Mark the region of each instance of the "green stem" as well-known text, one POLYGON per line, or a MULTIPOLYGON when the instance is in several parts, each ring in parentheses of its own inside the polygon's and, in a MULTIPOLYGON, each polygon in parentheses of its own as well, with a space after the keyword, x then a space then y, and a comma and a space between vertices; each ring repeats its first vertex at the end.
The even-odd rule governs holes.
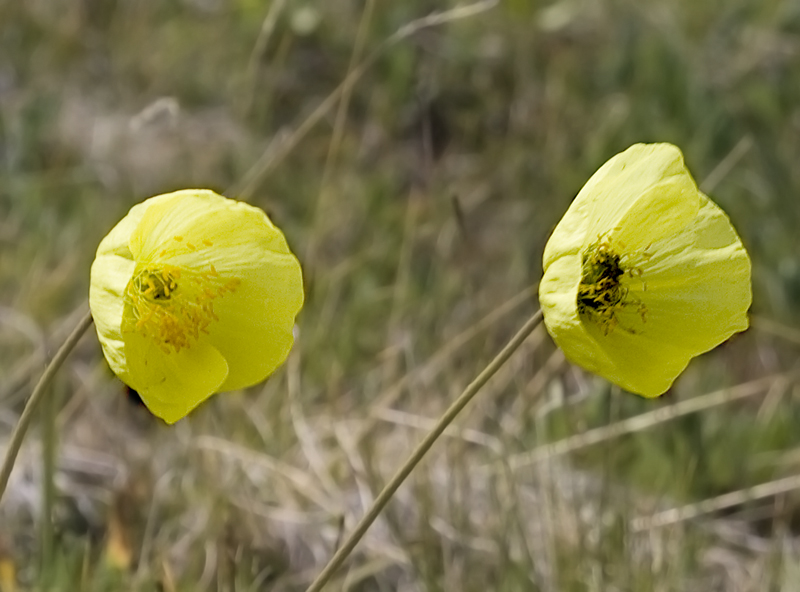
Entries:
POLYGON ((63 344, 45 370, 27 402, 19 419, 12 433, 0 471, 0 501, 4 494, 17 457, 27 431, 29 427, 36 408, 47 391, 49 386, 58 370, 92 322, 91 312, 87 312, 76 327, 63 344))
POLYGON ((442 415, 435 426, 418 445, 407 460, 384 487, 351 533, 305 592, 319 592, 330 579, 347 558, 397 490, 436 441, 455 418, 541 322, 543 314, 539 310, 526 323, 509 342, 442 415))

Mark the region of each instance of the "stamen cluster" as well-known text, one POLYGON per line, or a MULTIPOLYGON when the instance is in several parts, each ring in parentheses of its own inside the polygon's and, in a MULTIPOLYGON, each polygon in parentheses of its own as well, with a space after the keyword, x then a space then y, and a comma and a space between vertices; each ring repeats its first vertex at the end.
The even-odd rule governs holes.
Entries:
POLYGON ((211 322, 219 320, 214 310, 214 300, 230 292, 234 292, 241 282, 236 278, 222 280, 212 264, 199 272, 184 270, 172 265, 146 265, 135 273, 126 290, 132 304, 136 330, 157 340, 164 353, 178 352, 198 339, 201 332, 206 333, 211 322))
MULTIPOLYGON (((618 313, 627 306, 634 305, 643 322, 646 322, 647 307, 638 300, 629 297, 629 290, 623 283, 623 279, 626 274, 632 275, 636 273, 641 277, 641 270, 637 268, 627 268, 623 263, 623 257, 613 250, 610 241, 606 239, 592 245, 584 252, 582 259, 582 277, 578 288, 577 303, 578 313, 587 316, 603 330, 604 335, 610 334, 619 324, 618 313)), ((630 328, 625 331, 634 332, 630 328)))

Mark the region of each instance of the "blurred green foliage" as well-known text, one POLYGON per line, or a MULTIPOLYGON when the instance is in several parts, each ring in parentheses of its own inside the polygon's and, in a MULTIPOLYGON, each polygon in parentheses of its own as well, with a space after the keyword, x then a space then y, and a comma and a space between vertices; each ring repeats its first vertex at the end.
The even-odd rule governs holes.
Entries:
MULTIPOLYGON (((175 431, 165 431, 113 403, 121 389, 103 372, 97 346, 87 345, 82 359, 99 368, 94 386, 105 421, 146 423, 137 429, 154 465, 133 470, 135 478, 172 480, 176 470, 185 471, 164 504, 147 509, 146 494, 131 528, 133 540, 159 522, 132 586, 171 590, 162 562, 180 554, 177 589, 190 590, 201 577, 206 589, 257 590, 282 575, 280 590, 301 590, 303 580, 254 542, 211 579, 205 577, 210 552, 225 557, 227 529, 247 531, 252 518, 231 500, 242 492, 219 475, 229 470, 190 443, 204 435, 214 435, 291 465, 297 458, 296 415, 284 392, 300 388, 303 408, 313 417, 365 421, 367 437, 355 447, 365 461, 363 481, 374 485, 386 478, 378 444, 392 426, 370 424, 371 406, 466 328, 538 280, 546 236, 596 167, 634 142, 670 141, 681 147, 697 180, 729 214, 751 252, 754 266, 754 313, 789 327, 800 323, 800 9, 795 2, 776 0, 602 0, 507 0, 488 12, 419 31, 384 51, 353 88, 341 128, 334 107, 275 169, 260 177, 252 197, 283 228, 306 268, 308 300, 301 318, 296 367, 273 379, 258 397, 220 396, 175 431), (190 549, 169 547, 185 537, 192 514, 211 515, 190 549), (288 387, 292 371, 302 377, 302 386, 288 387)), ((205 0, 66 2, 0 0, 0 306, 28 319, 48 333, 85 298, 90 263, 99 240, 132 205, 152 195, 192 185, 223 191, 238 186, 268 147, 280 145, 348 75, 362 14, 370 9, 361 59, 406 23, 456 3, 412 0, 402 2, 205 0)), ((629 534, 618 520, 605 527, 599 547, 586 533, 554 539, 547 587, 540 555, 515 547, 525 536, 512 533, 528 516, 515 494, 497 490, 494 505, 520 511, 497 518, 491 540, 453 541, 430 529, 442 488, 422 470, 412 489, 421 509, 414 528, 390 512, 388 529, 425 590, 702 590, 700 552, 713 544, 702 534, 683 538, 672 564, 659 570, 629 559, 629 534)), ((608 482, 671 503, 688 503, 791 474, 800 437, 797 386, 777 382, 771 394, 690 416, 574 454, 573 463, 608 482)), ((506 453, 516 452, 724 387, 796 366, 797 344, 753 330, 693 364, 668 398, 653 402, 622 395, 569 369, 560 369, 539 396, 565 403, 543 419, 527 386, 553 350, 545 341, 469 423, 501 440, 506 453)), ((56 562, 41 571, 29 519, 1 517, 0 535, 14 543, 22 580, 35 589, 40 574, 70 590, 116 590, 127 578, 102 562, 106 524, 96 517, 79 528, 60 518, 56 562)), ((481 368, 535 304, 531 302, 458 352, 442 372, 407 383, 395 400, 406 411, 430 416, 481 368)), ((0 334, 0 379, 10 380, 36 345, 4 328, 0 334)), ((355 469, 337 455, 342 444, 331 431, 318 434, 336 483, 349 483, 355 469)), ((383 576, 365 575, 355 590, 403 589, 404 576, 389 569, 383 576)), ((448 518, 469 532, 468 507, 454 500, 448 518)), ((250 492, 280 506, 286 491, 250 492)), ((454 452, 448 470, 469 472, 460 457, 454 452)), ((797 522, 796 500, 789 499, 787 524, 797 522)), ((18 410, 18 395, 0 403, 18 410)))

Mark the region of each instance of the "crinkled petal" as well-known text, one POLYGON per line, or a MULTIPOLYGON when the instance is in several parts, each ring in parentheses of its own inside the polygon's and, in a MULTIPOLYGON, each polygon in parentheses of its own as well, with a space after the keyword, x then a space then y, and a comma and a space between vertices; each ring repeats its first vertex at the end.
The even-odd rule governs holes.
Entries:
POLYGON ((589 234, 590 214, 593 205, 590 200, 576 198, 572 203, 546 243, 543 255, 543 266, 545 273, 554 262, 564 256, 577 255, 580 259, 580 252, 585 247, 586 238, 589 234))
POLYGON ((128 259, 135 259, 129 245, 131 236, 139 225, 145 213, 150 207, 159 203, 164 196, 159 196, 145 201, 132 207, 128 214, 119 222, 99 244, 97 252, 97 256, 106 255, 118 255, 128 259))
MULTIPOLYGON (((702 352, 693 352, 681 346, 677 346, 645 335, 631 332, 618 327, 606 335, 595 325, 587 323, 585 328, 605 355, 596 357, 594 367, 586 367, 628 391, 647 397, 656 397, 666 392, 680 373, 685 369, 692 357, 702 352)), ((622 320, 621 325, 626 321, 622 320)))
POLYGON ((116 254, 97 255, 91 267, 89 301, 96 330, 105 356, 112 370, 117 374, 125 370, 126 361, 122 336, 122 327, 124 311, 124 298, 125 290, 132 276, 135 265, 132 259, 116 254))
MULTIPOLYGON (((604 238, 619 228, 627 215, 629 222, 641 222, 643 217, 655 220, 655 212, 647 209, 654 206, 660 214, 667 214, 667 219, 675 219, 677 223, 665 226, 664 232, 670 232, 699 207, 696 199, 692 202, 689 189, 696 186, 684 166, 682 153, 674 146, 669 144, 637 144, 607 161, 587 182, 573 201, 565 214, 556 227, 545 248, 543 262, 545 271, 555 259, 564 255, 578 253, 588 245, 604 238), (685 198, 677 210, 673 210, 674 203, 671 199, 676 192, 681 193, 685 198), (634 207, 643 199, 649 206, 634 207), (661 188, 666 188, 669 193, 663 194, 661 188)), ((635 237, 626 232, 616 239, 639 244, 635 237)))
POLYGON ((243 202, 228 199, 208 190, 183 190, 159 196, 159 200, 148 208, 130 239, 131 250, 137 260, 168 259, 172 264, 191 267, 208 261, 208 251, 224 242, 228 248, 240 247, 246 250, 253 237, 257 237, 259 244, 274 252, 290 253, 283 234, 273 225, 261 210, 243 202))
POLYGON ((135 267, 133 256, 129 248, 129 239, 148 207, 158 201, 154 199, 134 206, 129 212, 109 233, 99 244, 96 257, 91 267, 90 276, 89 302, 95 326, 104 355, 113 371, 118 374, 124 370, 126 362, 121 332, 123 320, 125 290, 133 275, 135 267))
MULTIPOLYGON (((235 291, 221 299, 215 309, 221 321, 209 327, 209 339, 228 360, 230 369, 228 378, 220 389, 231 390, 246 387, 261 381, 275 370, 286 358, 293 344, 293 332, 294 320, 303 303, 302 277, 299 262, 291 255, 263 251, 256 267, 240 268, 238 273, 242 281, 235 291)), ((218 265, 224 269, 221 258, 218 265)))
POLYGON ((642 334, 652 340, 686 350, 694 355, 708 351, 737 332, 745 330, 748 326, 747 311, 752 301, 750 260, 739 238, 725 213, 706 197, 702 195, 703 205, 690 227, 685 231, 665 240, 655 248, 653 256, 644 268, 642 282, 632 282, 630 286, 631 297, 642 301, 647 307, 646 322, 640 325, 642 334))
POLYGON ((670 182, 675 178, 687 178, 693 184, 685 167, 682 154, 678 148, 670 144, 636 144, 612 158, 595 173, 581 190, 576 198, 576 202, 588 202, 588 234, 585 238, 584 246, 597 241, 598 237, 608 233, 617 228, 631 209, 644 197, 651 195, 650 200, 656 199, 650 192, 657 186, 670 182))
POLYGON ((162 350, 153 339, 134 331, 124 331, 124 337, 127 366, 119 376, 123 381, 137 391, 149 410, 170 425, 182 418, 211 395, 218 391, 228 374, 228 366, 223 356, 209 343, 200 342, 176 352, 162 350))
POLYGON ((648 251, 656 242, 666 238, 680 235, 684 228, 694 220, 700 207, 700 195, 694 182, 688 173, 681 175, 674 175, 665 180, 650 187, 631 206, 619 220, 616 227, 608 234, 612 245, 617 245, 626 252, 648 251))
POLYGON ((578 312, 576 296, 581 276, 581 259, 579 255, 570 255, 554 260, 545 271, 539 285, 539 299, 546 328, 570 361, 592 371, 600 373, 602 368, 611 365, 611 361, 587 329, 578 312))

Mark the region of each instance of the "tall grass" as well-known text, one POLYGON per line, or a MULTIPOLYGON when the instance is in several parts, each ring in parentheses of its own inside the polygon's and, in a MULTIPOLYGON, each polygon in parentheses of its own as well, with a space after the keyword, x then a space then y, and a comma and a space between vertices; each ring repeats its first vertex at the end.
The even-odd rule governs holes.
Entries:
POLYGON ((412 31, 402 27, 456 4, 440 2, 273 2, 194 0, 167 2, 49 3, 0 0, 0 447, 4 448, 25 397, 87 296, 89 266, 98 241, 131 205, 153 194, 196 185, 241 195, 270 212, 303 260, 309 284, 296 349, 282 371, 251 391, 219 396, 170 429, 130 401, 123 386, 111 376, 93 339, 85 339, 54 382, 55 415, 30 432, 0 508, 0 590, 10 565, 21 590, 154 590, 303 591, 429 426, 532 312, 546 237, 586 178, 606 159, 635 141, 668 141, 680 145, 695 176, 732 217, 754 261, 754 328, 694 362, 668 395, 654 402, 631 397, 566 364, 541 329, 524 344, 399 491, 330 588, 352 590, 574 591, 595 590, 795 590, 799 563, 797 485, 800 414, 796 368, 800 291, 799 178, 800 14, 789 1, 503 2, 489 11, 412 31), (42 493, 51 482, 53 498, 43 513, 42 493), (351 75, 369 55, 375 58, 357 79, 351 75), (52 445, 56 457, 52 468, 41 457, 52 445))

